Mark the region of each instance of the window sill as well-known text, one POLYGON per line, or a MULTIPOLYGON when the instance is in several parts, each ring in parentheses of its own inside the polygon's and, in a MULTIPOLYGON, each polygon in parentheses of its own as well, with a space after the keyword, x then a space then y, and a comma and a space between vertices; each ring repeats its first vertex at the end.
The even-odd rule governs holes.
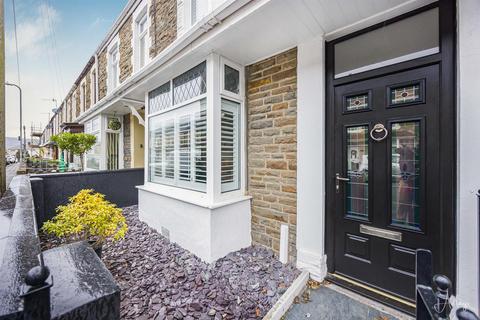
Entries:
POLYGON ((253 197, 250 196, 242 195, 231 196, 233 197, 228 199, 224 199, 212 203, 206 198, 206 194, 194 191, 181 189, 175 187, 163 186, 153 186, 146 184, 144 185, 136 186, 137 189, 167 197, 198 206, 209 209, 215 209, 230 205, 239 202, 249 200, 253 197))

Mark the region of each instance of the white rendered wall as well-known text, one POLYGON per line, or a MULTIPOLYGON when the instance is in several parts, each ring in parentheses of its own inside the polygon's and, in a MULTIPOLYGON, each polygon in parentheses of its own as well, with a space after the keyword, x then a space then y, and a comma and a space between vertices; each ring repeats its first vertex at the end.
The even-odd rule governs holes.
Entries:
POLYGON ((478 128, 480 120, 480 29, 480 0, 462 0, 457 2, 458 8, 458 106, 457 114, 458 128, 457 145, 458 151, 457 170, 458 178, 457 213, 457 299, 460 304, 465 304, 478 312, 478 281, 479 273, 477 252, 478 254, 477 205, 476 193, 480 187, 480 170, 479 166, 480 152, 480 137, 478 133, 478 128))
POLYGON ((197 205, 161 195, 139 188, 139 219, 166 236, 164 231, 168 230, 169 239, 191 252, 206 262, 210 263, 232 252, 251 245, 250 226, 250 199, 244 200, 216 208, 210 208, 197 205))
POLYGON ((297 177, 297 267, 308 270, 316 280, 322 280, 326 273, 325 236, 325 168, 324 164, 325 134, 325 92, 324 41, 323 37, 316 37, 298 46, 297 61, 297 177))

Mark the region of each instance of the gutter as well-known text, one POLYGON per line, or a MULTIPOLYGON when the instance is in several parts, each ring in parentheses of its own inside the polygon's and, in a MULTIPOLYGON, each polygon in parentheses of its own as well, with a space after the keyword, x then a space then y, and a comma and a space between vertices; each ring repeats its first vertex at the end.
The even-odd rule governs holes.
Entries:
MULTIPOLYGON (((173 41, 172 44, 157 55, 144 70, 139 71, 137 74, 133 74, 127 81, 121 84, 112 92, 87 111, 80 115, 76 120, 80 122, 95 115, 102 107, 113 101, 121 99, 125 92, 129 89, 154 73, 160 67, 192 43, 231 15, 251 1, 252 0, 227 0, 215 10, 206 16, 181 36, 173 41)), ((97 82, 98 84, 98 75, 97 82)))

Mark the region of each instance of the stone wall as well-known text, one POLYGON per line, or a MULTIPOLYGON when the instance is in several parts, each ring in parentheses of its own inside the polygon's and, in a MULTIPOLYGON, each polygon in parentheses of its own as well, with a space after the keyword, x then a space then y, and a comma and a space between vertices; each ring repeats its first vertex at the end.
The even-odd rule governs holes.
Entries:
POLYGON ((122 26, 119 31, 119 64, 120 70, 119 79, 121 83, 131 75, 133 71, 132 57, 133 55, 132 38, 133 40, 132 19, 132 15, 125 22, 122 26))
POLYGON ((252 206, 252 239, 254 243, 262 245, 272 249, 277 253, 279 252, 280 226, 286 223, 289 227, 289 255, 294 260, 296 256, 296 163, 297 155, 296 126, 297 102, 296 98, 297 80, 297 52, 295 48, 246 67, 248 123, 248 192, 253 197, 252 206))
POLYGON ((80 86, 78 86, 75 90, 75 96, 74 94, 75 102, 75 118, 76 118, 80 115, 81 111, 80 96, 80 86))
POLYGON ((85 84, 86 88, 85 93, 85 110, 88 110, 90 107, 92 102, 91 99, 91 76, 90 78, 91 72, 91 68, 88 73, 87 73, 85 77, 86 79, 85 84))
POLYGON ((123 145, 124 161, 124 168, 131 168, 132 157, 131 156, 131 131, 130 114, 127 114, 123 116, 123 141, 124 147, 123 145))
POLYGON ((149 12, 151 22, 150 31, 151 42, 150 55, 153 58, 163 50, 175 40, 177 33, 177 27, 176 23, 177 15, 176 11, 177 7, 176 0, 152 0, 152 3, 149 12))
POLYGON ((98 91, 99 89, 98 95, 98 99, 100 100, 106 96, 107 90, 107 49, 105 48, 98 56, 98 91))

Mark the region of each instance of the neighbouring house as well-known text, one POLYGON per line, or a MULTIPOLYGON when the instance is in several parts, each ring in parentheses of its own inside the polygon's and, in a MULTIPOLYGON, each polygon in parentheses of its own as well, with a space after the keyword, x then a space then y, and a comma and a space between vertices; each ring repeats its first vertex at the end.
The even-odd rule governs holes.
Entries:
POLYGON ((478 311, 479 273, 476 193, 480 185, 480 172, 476 163, 479 151, 475 129, 479 119, 477 75, 480 71, 480 2, 474 0, 360 0, 342 1, 328 0, 130 0, 56 114, 62 124, 77 123, 99 138, 97 146, 85 157, 88 169, 115 169, 145 165, 145 182, 138 187, 140 218, 163 235, 209 262, 254 243, 272 249, 282 261, 291 260, 318 280, 324 279, 362 289, 363 293, 405 309, 414 307, 415 250, 422 247, 433 252, 434 273, 444 273, 453 280, 456 300, 478 311))

